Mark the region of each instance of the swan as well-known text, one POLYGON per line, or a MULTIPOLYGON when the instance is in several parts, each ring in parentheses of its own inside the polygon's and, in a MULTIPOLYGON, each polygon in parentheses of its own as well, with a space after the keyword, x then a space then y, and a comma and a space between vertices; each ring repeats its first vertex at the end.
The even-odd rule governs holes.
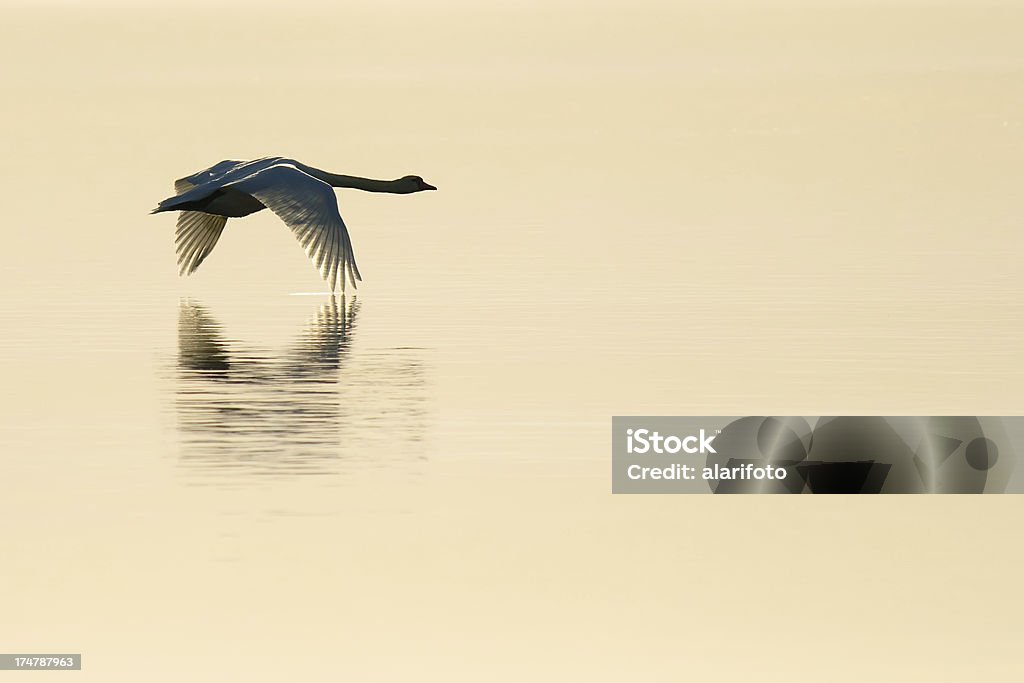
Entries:
POLYGON ((329 173, 284 157, 268 157, 250 161, 224 160, 208 168, 175 181, 174 188, 176 195, 160 202, 152 212, 180 211, 176 229, 176 249, 180 275, 192 274, 214 248, 229 218, 244 217, 268 207, 290 228, 333 291, 339 280, 344 293, 347 278, 354 288, 361 278, 354 256, 350 237, 339 211, 333 187, 402 194, 438 189, 413 174, 394 180, 380 180, 329 173))

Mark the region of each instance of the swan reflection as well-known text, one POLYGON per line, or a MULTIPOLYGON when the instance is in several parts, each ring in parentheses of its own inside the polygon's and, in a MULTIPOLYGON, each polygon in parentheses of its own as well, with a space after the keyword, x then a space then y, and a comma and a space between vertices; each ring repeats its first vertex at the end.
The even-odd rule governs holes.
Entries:
POLYGON ((200 304, 183 300, 179 310, 176 409, 183 464, 206 473, 269 475, 331 474, 340 471, 342 463, 379 462, 381 458, 420 458, 425 421, 425 381, 420 349, 393 349, 352 358, 351 349, 359 307, 358 302, 333 299, 323 304, 293 344, 284 350, 262 350, 228 338, 219 322, 200 304), (384 429, 388 438, 373 438, 384 429), (377 447, 382 443, 389 444, 385 453, 377 447))

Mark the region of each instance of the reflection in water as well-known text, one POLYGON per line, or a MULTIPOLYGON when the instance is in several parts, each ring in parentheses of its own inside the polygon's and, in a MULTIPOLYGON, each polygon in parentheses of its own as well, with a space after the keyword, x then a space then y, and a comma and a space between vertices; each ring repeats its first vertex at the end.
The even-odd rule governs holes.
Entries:
POLYGON ((420 457, 425 425, 425 385, 422 361, 417 358, 418 349, 400 349, 356 359, 349 355, 359 303, 331 298, 317 313, 295 343, 284 352, 258 351, 226 338, 220 324, 200 304, 184 301, 180 305, 178 331, 178 378, 175 404, 184 464, 207 473, 275 474, 280 475, 337 473, 340 462, 379 462, 380 457, 420 457), (389 444, 391 452, 382 452, 376 447, 381 442, 389 444), (385 429, 388 438, 374 438, 374 433, 385 429))

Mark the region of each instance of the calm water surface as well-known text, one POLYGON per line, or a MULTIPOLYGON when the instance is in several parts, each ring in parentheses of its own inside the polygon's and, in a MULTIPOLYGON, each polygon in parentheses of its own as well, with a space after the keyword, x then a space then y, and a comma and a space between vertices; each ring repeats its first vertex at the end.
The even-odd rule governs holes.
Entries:
POLYGON ((1024 411, 1024 307, 1020 274, 1024 79, 1019 7, 908 3, 889 9, 854 2, 772 9, 753 4, 485 10, 466 7, 298 10, 194 8, 204 19, 185 26, 158 10, 17 9, 0 31, 0 58, 19 67, 4 74, 4 226, 0 520, 5 550, 0 569, 0 650, 83 652, 86 680, 191 680, 675 680, 696 674, 771 681, 779 666, 855 682, 883 670, 925 672, 936 681, 1019 670, 1020 590, 1017 497, 792 501, 610 496, 608 435, 611 414, 1012 414, 1024 411), (387 178, 417 172, 441 190, 407 197, 338 192, 365 279, 357 293, 332 298, 286 229, 269 213, 235 221, 194 278, 175 276, 171 217, 146 215, 176 178, 222 159, 284 154, 334 171, 387 178), (251 50, 251 36, 272 32, 281 50, 251 50), (877 651, 883 663, 848 656, 877 651))

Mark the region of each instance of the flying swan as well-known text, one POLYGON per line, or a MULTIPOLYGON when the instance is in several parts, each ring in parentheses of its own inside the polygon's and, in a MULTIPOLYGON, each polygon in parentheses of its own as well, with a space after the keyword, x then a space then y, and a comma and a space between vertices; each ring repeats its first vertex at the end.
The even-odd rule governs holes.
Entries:
POLYGON ((418 176, 406 176, 396 180, 379 180, 329 173, 280 156, 249 161, 223 161, 207 169, 175 181, 176 196, 163 200, 151 213, 180 210, 176 230, 176 248, 180 275, 193 273, 214 248, 229 218, 243 217, 268 207, 290 228, 333 291, 339 282, 344 293, 347 279, 354 286, 361 279, 346 226, 340 214, 332 187, 361 189, 365 191, 404 194, 437 189, 418 176))

